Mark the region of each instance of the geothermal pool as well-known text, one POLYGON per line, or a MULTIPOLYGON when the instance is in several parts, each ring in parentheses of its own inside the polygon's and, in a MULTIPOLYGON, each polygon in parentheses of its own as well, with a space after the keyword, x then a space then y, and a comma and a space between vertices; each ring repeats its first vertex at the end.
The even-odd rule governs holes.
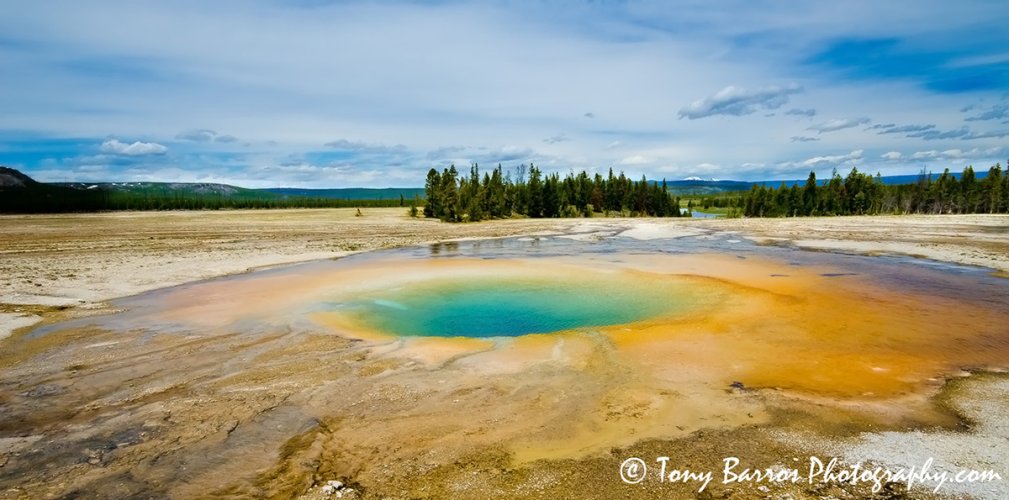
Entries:
POLYGON ((659 316, 670 316, 689 311, 702 302, 709 302, 713 297, 704 298, 702 291, 681 280, 669 279, 646 288, 629 276, 598 274, 588 270, 563 280, 540 278, 531 269, 528 275, 451 279, 437 279, 411 286, 373 292, 336 307, 346 309, 363 324, 380 331, 407 336, 462 337, 508 337, 573 330, 589 330, 593 328, 632 323, 659 316))
MULTIPOLYGON (((769 437, 784 428, 830 437, 864 431, 963 426, 961 418, 938 398, 948 379, 969 371, 1009 369, 1009 282, 981 270, 901 257, 875 257, 798 251, 787 247, 759 246, 722 232, 641 240, 610 232, 460 242, 368 253, 341 259, 275 268, 170 288, 116 301, 123 312, 39 328, 17 339, 2 353, 0 436, 14 451, 2 471, 0 486, 28 484, 51 497, 86 491, 108 496, 294 495, 326 479, 340 478, 378 495, 447 496, 465 486, 473 497, 529 486, 541 470, 596 470, 609 475, 626 449, 675 441, 689 460, 705 460, 714 448, 728 453, 795 453, 769 437)), ((613 495, 646 493, 611 489, 613 495)))

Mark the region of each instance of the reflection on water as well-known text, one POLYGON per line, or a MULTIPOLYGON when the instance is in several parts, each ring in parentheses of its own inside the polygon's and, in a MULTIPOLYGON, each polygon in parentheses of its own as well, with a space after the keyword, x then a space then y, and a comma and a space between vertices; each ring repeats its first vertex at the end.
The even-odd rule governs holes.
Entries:
POLYGON ((356 255, 348 258, 283 267, 170 288, 117 301, 124 313, 48 326, 5 342, 0 353, 0 441, 5 447, 0 489, 30 488, 34 496, 293 496, 320 479, 349 478, 390 497, 425 496, 426 492, 382 489, 414 481, 418 470, 459 469, 476 450, 492 450, 497 471, 539 459, 597 457, 644 440, 680 438, 704 429, 800 425, 779 416, 801 414, 818 432, 831 432, 830 422, 848 429, 954 425, 957 419, 930 399, 947 378, 964 369, 1007 368, 1009 357, 1009 283, 982 270, 900 257, 867 257, 755 245, 730 234, 707 233, 689 237, 639 240, 588 231, 579 234, 458 242, 356 255), (481 338, 444 338, 437 335, 470 335, 481 338), (552 335, 519 335, 559 330, 552 335))
POLYGON ((448 254, 455 254, 458 250, 458 242, 449 241, 447 242, 442 242, 434 243, 429 246, 430 250, 430 254, 433 256, 437 256, 443 253, 448 254))

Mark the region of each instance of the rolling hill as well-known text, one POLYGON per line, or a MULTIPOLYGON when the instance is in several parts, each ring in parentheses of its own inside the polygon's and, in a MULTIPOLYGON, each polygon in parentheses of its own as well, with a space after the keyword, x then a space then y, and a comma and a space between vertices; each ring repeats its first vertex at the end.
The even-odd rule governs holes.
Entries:
POLYGON ((111 182, 87 183, 80 182, 64 183, 41 183, 15 169, 0 166, 0 212, 11 213, 72 212, 114 210, 230 209, 267 208, 329 208, 395 206, 407 205, 421 189, 293 189, 287 188, 271 189, 251 189, 215 183, 111 182))

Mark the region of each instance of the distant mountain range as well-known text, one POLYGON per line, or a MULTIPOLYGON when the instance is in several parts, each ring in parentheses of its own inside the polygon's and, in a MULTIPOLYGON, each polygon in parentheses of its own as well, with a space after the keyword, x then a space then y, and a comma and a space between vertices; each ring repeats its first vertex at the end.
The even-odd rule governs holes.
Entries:
MULTIPOLYGON (((670 192, 677 195, 700 195, 742 191, 751 189, 753 185, 759 185, 778 188, 783 182, 788 188, 794 185, 802 186, 806 184, 806 179, 757 181, 740 181, 709 179, 702 179, 698 177, 688 177, 687 179, 667 181, 667 187, 670 192)), ((889 185, 912 184, 918 182, 920 176, 916 174, 904 175, 881 176, 880 179, 883 184, 889 185)), ((987 175, 987 171, 977 171, 976 175, 977 179, 982 179, 987 175)), ((824 185, 831 179, 827 178, 817 178, 818 184, 824 185)), ((930 177, 934 180, 942 174, 932 173, 930 177)), ((950 172, 958 180, 962 174, 950 172)))
MULTIPOLYGON (((81 182, 59 183, 40 183, 19 171, 6 167, 0 167, 0 191, 25 188, 37 190, 47 188, 57 191, 98 191, 112 193, 125 193, 142 196, 185 197, 209 197, 235 199, 274 200, 279 201, 297 199, 370 200, 398 200, 402 198, 408 202, 418 196, 424 198, 424 188, 334 188, 330 189, 280 188, 252 189, 217 183, 126 182, 111 182, 89 183, 81 182)), ((668 190, 675 195, 702 195, 749 190, 755 184, 778 188, 782 183, 788 186, 805 184, 805 179, 757 181, 743 181, 708 179, 689 177, 685 179, 667 181, 668 190)), ((920 175, 895 175, 881 177, 883 184, 907 184, 917 182, 920 175)), ((980 171, 976 173, 979 179, 985 176, 986 172, 980 171)), ((830 179, 818 179, 819 183, 825 183, 830 179)), ((940 174, 932 174, 933 180, 940 174)), ((957 178, 961 175, 954 173, 957 178)))
MULTIPOLYGON (((144 194, 179 194, 189 196, 247 197, 287 199, 294 198, 318 198, 348 200, 399 200, 401 195, 408 200, 413 200, 415 195, 424 196, 424 188, 341 188, 319 189, 297 188, 276 188, 252 189, 217 183, 179 183, 157 182, 111 182, 89 183, 76 182, 68 183, 47 183, 53 186, 58 186, 81 190, 99 190, 113 192, 144 194)), ((17 174, 34 183, 28 176, 14 170, 17 174)))

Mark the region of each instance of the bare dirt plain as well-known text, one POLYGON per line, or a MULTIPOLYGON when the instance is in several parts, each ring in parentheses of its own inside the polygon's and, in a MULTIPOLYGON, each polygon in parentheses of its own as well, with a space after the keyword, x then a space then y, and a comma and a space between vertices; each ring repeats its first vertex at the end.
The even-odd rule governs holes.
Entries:
MULTIPOLYGON (((802 465, 808 455, 862 458, 875 449, 879 462, 912 465, 921 457, 934 456, 946 466, 1004 467, 1009 435, 999 422, 1009 390, 1001 376, 979 377, 977 382, 946 384, 936 401, 981 429, 974 434, 952 427, 929 433, 892 426, 879 433, 859 433, 836 421, 826 424, 839 439, 829 444, 803 433, 805 428, 822 428, 825 415, 780 404, 760 422, 792 422, 791 429, 772 433, 763 425, 717 426, 681 437, 651 438, 602 454, 526 464, 512 462, 507 451, 488 442, 465 453, 462 445, 515 428, 501 425, 501 415, 548 415, 570 403, 549 402, 538 387, 547 374, 571 388, 571 404, 606 393, 613 379, 628 376, 604 361, 582 375, 547 364, 491 380, 462 370, 442 372, 474 380, 451 381, 453 392, 439 386, 438 373, 418 365, 332 335, 294 339, 280 333, 250 343, 240 337, 156 339, 137 345, 97 330, 25 343, 32 353, 9 348, 30 322, 50 322, 107 311, 106 300, 172 285, 284 263, 336 257, 358 251, 455 239, 550 233, 602 234, 631 230, 640 239, 731 231, 763 243, 862 253, 900 253, 1009 271, 1009 216, 878 217, 744 220, 647 220, 641 219, 513 220, 464 225, 409 219, 401 209, 370 209, 358 218, 352 210, 326 210, 136 213, 0 217, 0 336, 13 333, 14 339, 0 339, 0 381, 11 388, 0 400, 5 426, 33 431, 0 438, 0 497, 27 498, 74 496, 323 496, 326 480, 352 482, 360 496, 380 498, 480 498, 504 496, 523 498, 612 497, 737 498, 862 498, 870 495, 866 485, 850 488, 827 485, 714 486, 700 495, 692 485, 646 483, 633 488, 616 479, 623 458, 669 456, 678 467, 719 471, 721 457, 742 456, 753 466, 802 465), (308 428, 305 415, 283 413, 287 398, 303 398, 318 407, 336 409, 343 417, 318 419, 308 428), (243 362, 238 356, 254 355, 258 369, 231 373, 221 367, 243 362), (156 359, 175 359, 193 368, 165 372, 156 359), (231 456, 233 443, 262 448, 257 455, 231 456), (349 447, 341 436, 375 437, 370 446, 349 447), (476 425, 459 420, 453 405, 472 408, 476 425), (381 441, 382 432, 411 438, 398 444, 381 441), (44 402, 30 413, 16 404, 24 399, 44 402), (29 455, 51 466, 33 469, 22 464, 29 455), (253 483, 228 480, 252 473, 253 483), (480 431, 470 438, 458 434, 469 427, 480 431), (196 466, 207 468, 203 476, 185 470, 196 466), (457 448, 448 445, 446 436, 458 435, 457 448), (365 416, 391 415, 373 424, 365 416), (80 349, 57 349, 63 341, 80 349), (319 355, 306 364, 304 353, 319 355)), ((605 419, 636 419, 641 410, 618 397, 605 419)), ((1004 482, 983 490, 965 490, 983 498, 1000 498, 1009 492, 1004 482)), ((749 391, 739 396, 757 407, 778 396, 749 391)), ((879 498, 902 498, 901 486, 888 486, 879 498)), ((930 498, 927 492, 915 491, 911 498, 930 498)))
POLYGON ((356 252, 458 238, 495 237, 530 233, 564 227, 558 221, 509 220, 488 224, 454 225, 406 217, 403 209, 365 209, 362 216, 356 216, 356 209, 253 211, 124 212, 93 214, 0 216, 0 338, 9 334, 13 329, 38 322, 42 316, 59 318, 101 308, 106 300, 211 277, 243 272, 259 267, 344 256, 356 252))

